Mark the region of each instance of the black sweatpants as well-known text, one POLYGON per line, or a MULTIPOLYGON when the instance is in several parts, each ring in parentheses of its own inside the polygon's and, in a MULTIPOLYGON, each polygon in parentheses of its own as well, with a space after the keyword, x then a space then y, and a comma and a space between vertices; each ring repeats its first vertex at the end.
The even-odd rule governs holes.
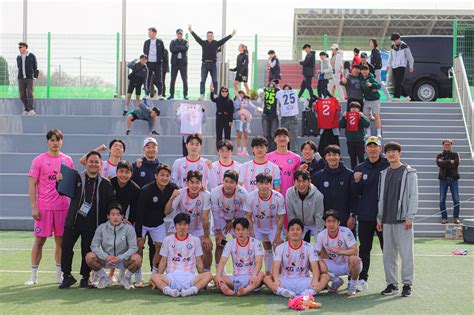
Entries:
POLYGON ((66 228, 64 230, 62 246, 61 267, 63 274, 67 275, 71 274, 73 258, 74 254, 74 246, 77 241, 80 236, 81 238, 81 252, 82 258, 81 262, 80 273, 83 278, 88 279, 91 270, 87 264, 85 260, 85 255, 91 251, 90 247, 95 231, 76 226, 72 227, 66 228))
POLYGON ((383 249, 383 238, 382 233, 376 230, 377 221, 364 221, 358 220, 358 233, 360 245, 359 248, 359 257, 362 259, 363 267, 358 279, 368 281, 368 273, 370 265, 370 255, 372 247, 374 235, 376 232, 380 244, 380 248, 383 249))
POLYGON ((148 90, 151 96, 153 85, 155 85, 156 86, 158 91, 158 95, 162 95, 163 91, 162 80, 162 63, 160 62, 148 62, 147 65, 149 71, 148 74, 148 90))
POLYGON ((364 162, 364 160, 365 146, 364 141, 348 141, 347 143, 348 153, 350 158, 351 168, 353 171, 358 163, 360 163, 364 162))
POLYGON ((324 151, 327 146, 333 144, 340 146, 339 137, 338 135, 334 135, 332 129, 324 129, 323 133, 320 135, 320 139, 318 147, 318 152, 323 158, 324 156, 324 151))
POLYGON ((175 65, 171 65, 171 69, 170 90, 170 96, 174 97, 175 91, 175 84, 177 77, 178 72, 180 73, 182 81, 183 81, 183 97, 187 97, 188 93, 188 87, 187 68, 187 64, 173 64, 175 65))
POLYGON ((400 98, 402 95, 402 81, 403 83, 406 67, 399 67, 397 68, 393 68, 392 71, 394 82, 394 98, 400 98))
POLYGON ((227 117, 221 115, 217 115, 219 116, 216 116, 216 143, 222 140, 222 134, 224 131, 224 139, 229 140, 231 139, 231 128, 230 123, 227 117))
POLYGON ((304 93, 305 89, 307 89, 310 95, 310 98, 313 98, 314 95, 312 87, 312 80, 313 76, 305 76, 304 75, 303 80, 301 83, 300 90, 298 94, 299 99, 304 93))

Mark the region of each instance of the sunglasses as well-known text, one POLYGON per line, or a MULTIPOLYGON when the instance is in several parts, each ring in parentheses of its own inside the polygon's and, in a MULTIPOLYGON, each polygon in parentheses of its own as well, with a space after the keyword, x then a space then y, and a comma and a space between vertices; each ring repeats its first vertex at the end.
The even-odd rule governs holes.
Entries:
POLYGON ((228 93, 230 91, 226 90, 221 90, 222 93, 228 93))

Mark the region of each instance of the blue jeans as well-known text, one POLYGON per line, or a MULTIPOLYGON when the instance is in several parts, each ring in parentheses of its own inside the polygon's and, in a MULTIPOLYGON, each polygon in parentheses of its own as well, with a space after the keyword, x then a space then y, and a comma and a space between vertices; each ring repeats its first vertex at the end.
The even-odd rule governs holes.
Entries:
POLYGON ((445 180, 439 180, 440 200, 440 208, 441 214, 443 219, 447 219, 446 203, 446 199, 448 187, 450 188, 451 193, 454 205, 453 218, 459 218, 460 207, 459 200, 459 186, 458 179, 449 179, 445 180))
POLYGON ((217 85, 217 70, 216 63, 209 63, 203 62, 201 66, 201 75, 200 90, 200 94, 203 95, 205 94, 205 85, 208 73, 210 73, 215 92, 214 93, 218 94, 217 85))

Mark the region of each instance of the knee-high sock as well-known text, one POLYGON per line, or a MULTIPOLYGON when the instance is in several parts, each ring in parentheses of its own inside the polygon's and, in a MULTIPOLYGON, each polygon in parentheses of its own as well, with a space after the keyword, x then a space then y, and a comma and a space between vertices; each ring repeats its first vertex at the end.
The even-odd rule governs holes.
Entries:
POLYGON ((264 255, 264 259, 266 270, 266 271, 271 273, 272 271, 273 255, 272 250, 265 250, 264 255))

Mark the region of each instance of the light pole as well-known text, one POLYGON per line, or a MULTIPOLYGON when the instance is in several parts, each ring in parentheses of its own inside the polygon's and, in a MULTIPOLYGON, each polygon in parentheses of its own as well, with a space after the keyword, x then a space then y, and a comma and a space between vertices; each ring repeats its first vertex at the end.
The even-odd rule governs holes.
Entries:
POLYGON ((27 42, 27 0, 23 0, 23 41, 26 42, 27 42))
POLYGON ((126 0, 122 0, 122 34, 121 51, 122 57, 121 66, 122 72, 121 70, 122 77, 120 81, 120 83, 121 89, 119 89, 120 93, 120 96, 125 94, 125 89, 126 85, 127 75, 126 75, 128 71, 127 69, 126 54, 126 0))

